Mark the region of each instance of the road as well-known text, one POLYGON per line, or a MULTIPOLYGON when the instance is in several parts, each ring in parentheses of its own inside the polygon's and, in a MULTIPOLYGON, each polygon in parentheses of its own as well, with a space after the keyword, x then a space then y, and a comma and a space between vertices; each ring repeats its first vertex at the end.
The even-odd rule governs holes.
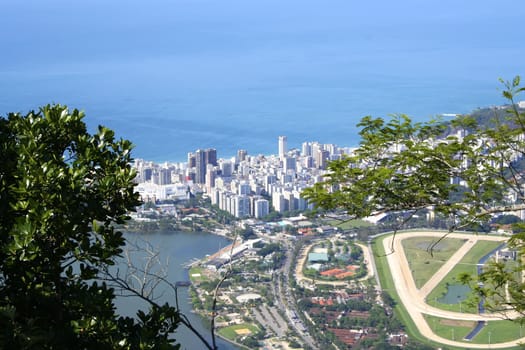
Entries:
POLYGON ((458 320, 477 321, 500 320, 504 318, 513 318, 513 314, 469 314, 446 311, 432 307, 425 302, 425 298, 432 289, 438 284, 475 244, 478 240, 505 241, 507 237, 479 235, 468 235, 456 233, 449 234, 448 238, 469 238, 458 250, 419 291, 416 286, 402 246, 402 241, 407 238, 416 236, 441 237, 444 233, 436 232, 407 232, 388 237, 383 240, 385 252, 390 253, 393 239, 394 251, 386 256, 397 293, 403 304, 422 335, 430 340, 447 345, 480 349, 500 349, 515 346, 521 343, 525 343, 525 338, 509 342, 493 344, 476 344, 458 341, 454 341, 440 337, 431 330, 424 318, 423 314, 458 320))
POLYGON ((290 290, 289 279, 290 274, 292 271, 291 265, 292 261, 292 255, 293 247, 291 243, 285 241, 286 255, 283 265, 274 275, 274 284, 272 289, 275 297, 275 306, 285 311, 288 324, 307 346, 313 349, 319 349, 313 337, 308 333, 301 329, 303 325, 301 320, 293 317, 299 314, 295 306, 295 302, 292 291, 290 290))
POLYGON ((270 329, 274 332, 276 336, 281 338, 285 336, 288 329, 288 325, 277 312, 274 307, 268 307, 265 303, 257 308, 253 308, 253 313, 257 321, 265 328, 270 329))

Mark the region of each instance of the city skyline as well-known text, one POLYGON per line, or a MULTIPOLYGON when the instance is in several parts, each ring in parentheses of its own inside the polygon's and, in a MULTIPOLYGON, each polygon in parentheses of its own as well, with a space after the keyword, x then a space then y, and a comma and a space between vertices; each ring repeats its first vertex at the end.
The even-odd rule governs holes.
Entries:
POLYGON ((311 205, 301 198, 300 191, 320 180, 328 161, 338 159, 343 155, 351 152, 351 148, 341 148, 331 144, 321 144, 317 142, 303 142, 300 149, 287 149, 287 137, 282 135, 277 138, 277 154, 250 156, 246 150, 238 150, 237 156, 225 159, 217 156, 217 150, 212 148, 196 150, 188 153, 187 163, 166 163, 159 164, 138 159, 134 162, 137 169, 137 189, 144 201, 153 201, 170 199, 186 199, 189 191, 193 193, 203 192, 210 197, 213 204, 239 218, 248 217, 260 218, 269 214, 271 206, 276 212, 281 212, 311 209, 311 205), (170 182, 165 181, 169 176, 170 182))

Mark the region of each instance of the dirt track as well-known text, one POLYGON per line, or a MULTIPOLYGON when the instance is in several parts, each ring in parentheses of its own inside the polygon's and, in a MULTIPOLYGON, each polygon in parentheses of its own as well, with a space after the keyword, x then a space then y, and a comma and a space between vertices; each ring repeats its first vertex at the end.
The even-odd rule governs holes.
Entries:
MULTIPOLYGON (((492 314, 468 314, 441 310, 430 306, 426 303, 425 298, 432 290, 450 271, 474 245, 478 240, 505 241, 507 237, 479 235, 470 235, 454 233, 447 236, 453 238, 469 238, 458 250, 419 291, 413 279, 407 259, 402 246, 402 240, 414 236, 440 237, 444 234, 440 232, 408 232, 397 234, 394 241, 394 252, 386 256, 397 292, 402 302, 423 336, 438 343, 459 347, 478 348, 505 348, 515 346, 521 343, 525 343, 525 338, 520 339, 510 342, 495 344, 475 344, 467 342, 449 340, 435 335, 424 319, 423 314, 452 319, 469 321, 492 320, 500 320, 505 317, 512 317, 512 315, 492 314)), ((393 235, 383 240, 384 249, 387 253, 391 251, 393 235)))

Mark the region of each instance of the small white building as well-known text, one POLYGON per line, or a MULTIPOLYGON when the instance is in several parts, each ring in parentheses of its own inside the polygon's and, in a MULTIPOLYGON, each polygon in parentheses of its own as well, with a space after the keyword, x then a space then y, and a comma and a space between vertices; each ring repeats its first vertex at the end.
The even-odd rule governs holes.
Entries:
POLYGON ((245 303, 250 301, 259 300, 261 299, 261 295, 256 293, 247 293, 245 294, 244 294, 236 296, 236 299, 241 303, 245 303))

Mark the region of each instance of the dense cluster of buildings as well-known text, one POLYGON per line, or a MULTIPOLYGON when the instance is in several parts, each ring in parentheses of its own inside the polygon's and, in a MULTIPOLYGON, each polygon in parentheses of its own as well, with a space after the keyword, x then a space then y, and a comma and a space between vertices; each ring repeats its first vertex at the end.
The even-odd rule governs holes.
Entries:
POLYGON ((300 195, 303 189, 312 186, 315 182, 320 181, 325 171, 328 161, 340 158, 344 154, 350 153, 351 149, 338 147, 332 144, 323 144, 316 142, 303 142, 301 149, 288 149, 286 136, 278 136, 278 155, 263 155, 251 156, 244 150, 239 150, 236 156, 229 159, 218 159, 216 149, 202 149, 189 153, 186 163, 168 163, 158 164, 138 159, 134 162, 137 172, 137 190, 144 201, 155 201, 185 199, 193 193, 204 193, 210 197, 213 204, 239 218, 251 217, 260 218, 269 214, 271 209, 280 212, 305 210, 311 206, 300 195))
MULTIPOLYGON (((236 156, 229 159, 218 159, 216 149, 200 149, 188 154, 187 162, 158 164, 136 159, 135 166, 137 170, 137 190, 145 201, 171 200, 184 199, 196 193, 203 193, 208 196, 213 204, 239 218, 261 218, 266 216, 273 210, 281 213, 289 211, 303 211, 310 208, 310 204, 301 197, 301 192, 322 179, 329 161, 338 159, 352 152, 352 148, 341 148, 331 144, 323 144, 316 142, 304 142, 300 149, 287 149, 287 136, 278 136, 278 155, 249 155, 246 150, 239 150, 236 156)), ((402 152, 405 146, 401 143, 394 144, 385 152, 385 156, 402 152)), ((516 190, 504 194, 506 203, 516 203, 518 199, 516 190)), ((451 183, 461 186, 468 187, 459 174, 450 178, 451 183)), ((471 164, 471 159, 463 157, 459 170, 467 169, 471 164)), ((427 140, 432 145, 448 142, 448 138, 427 140)), ((490 147, 490 140, 478 140, 478 147, 490 147)), ((460 141, 465 137, 465 131, 459 129, 454 136, 460 141)), ((525 219, 525 209, 510 213, 525 219)), ((512 154, 509 158, 514 161, 519 159, 519 154, 512 154)), ((434 216, 431 210, 429 220, 434 216)))

